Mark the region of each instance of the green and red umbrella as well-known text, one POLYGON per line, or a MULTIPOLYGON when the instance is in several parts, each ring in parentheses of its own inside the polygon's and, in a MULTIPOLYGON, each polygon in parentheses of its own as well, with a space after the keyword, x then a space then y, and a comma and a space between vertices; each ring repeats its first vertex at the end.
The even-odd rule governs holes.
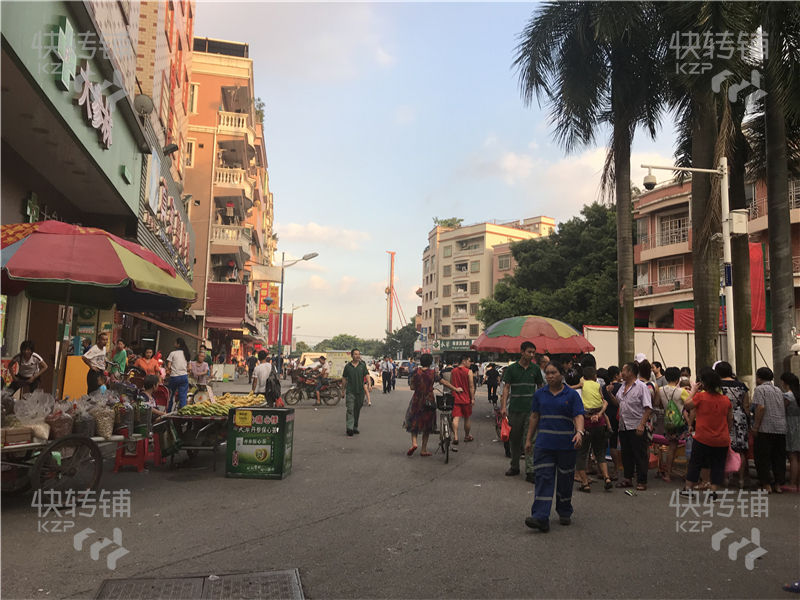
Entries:
POLYGON ((595 350, 594 346, 589 343, 587 339, 571 326, 558 320, 546 317, 531 315, 526 315, 504 319, 493 324, 472 344, 472 349, 483 352, 512 353, 520 353, 520 343, 529 341, 535 344, 537 352, 555 354, 577 354, 591 352, 595 350))

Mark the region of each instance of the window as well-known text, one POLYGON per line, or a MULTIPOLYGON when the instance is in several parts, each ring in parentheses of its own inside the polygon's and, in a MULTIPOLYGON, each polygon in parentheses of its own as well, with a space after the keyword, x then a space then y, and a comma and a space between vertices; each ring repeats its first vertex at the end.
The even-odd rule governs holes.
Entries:
POLYGON ((450 265, 446 265, 444 266, 443 267, 443 277, 449 277, 451 276, 452 266, 450 265))
POLYGON ((478 311, 479 304, 477 303, 470 303, 469 308, 469 314, 475 316, 473 315, 477 315, 478 311))
POLYGON ((683 259, 671 259, 669 260, 660 260, 658 263, 658 285, 669 285, 683 277, 683 259))
POLYGON ((451 291, 451 286, 449 285, 443 285, 442 288, 442 296, 445 297, 450 297, 451 291))
POLYGON ((468 329, 466 325, 462 325, 464 326, 456 326, 454 330, 455 335, 466 336, 467 334, 468 329))
POLYGON ((469 327, 469 335, 474 337, 479 335, 479 328, 478 324, 470 324, 469 327))
POLYGON ((481 272, 480 271, 480 261, 471 261, 470 266, 470 272, 475 273, 481 272))
POLYGON ((186 146, 185 167, 193 167, 195 158, 195 148, 196 144, 195 140, 188 140, 186 146))
POLYGON ((188 108, 190 113, 195 114, 197 113, 197 109, 199 94, 199 84, 191 83, 189 87, 189 104, 188 108))
POLYGON ((447 258, 452 256, 452 246, 445 246, 443 249, 443 257, 447 258))
POLYGON ((475 250, 483 248, 483 237, 478 237, 465 240, 458 242, 458 247, 460 251, 475 250))
POLYGON ((457 317, 462 317, 462 318, 467 316, 467 304, 456 304, 453 306, 454 310, 454 315, 457 317))
POLYGON ((450 326, 448 325, 442 325, 441 328, 441 335, 444 336, 449 336, 450 334, 450 326))
POLYGON ((636 286, 642 286, 647 285, 649 277, 648 274, 649 272, 648 263, 643 263, 635 265, 636 275, 636 286))
POLYGON ((467 292, 467 283, 459 283, 455 284, 455 292, 457 293, 461 293, 466 294, 467 292))
POLYGON ((658 242, 660 246, 685 242, 688 241, 689 218, 688 213, 678 213, 659 217, 658 224, 659 235, 658 242))
POLYGON ((480 282, 476 281, 474 281, 470 283, 470 294, 479 294, 480 292, 480 282))
POLYGON ((455 266, 455 270, 457 274, 461 274, 469 272, 468 271, 468 263, 464 262, 462 263, 456 263, 455 266))
POLYGON ((502 255, 498 257, 498 270, 502 271, 511 270, 511 260, 512 254, 505 254, 507 255, 502 255))
POLYGON ((648 238, 648 218, 640 218, 635 221, 636 228, 634 244, 639 244, 646 243, 648 238))
POLYGON ((444 305, 442 308, 442 317, 450 317, 450 313, 451 309, 450 305, 444 305))

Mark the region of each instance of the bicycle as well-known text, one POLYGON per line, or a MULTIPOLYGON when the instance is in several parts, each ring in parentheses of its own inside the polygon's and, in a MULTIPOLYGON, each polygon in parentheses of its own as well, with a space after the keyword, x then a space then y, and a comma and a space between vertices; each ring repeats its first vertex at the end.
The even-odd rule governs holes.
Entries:
POLYGON ((436 395, 436 405, 440 415, 439 432, 439 448, 444 455, 446 465, 449 461, 450 446, 452 438, 453 424, 452 412, 454 401, 452 394, 436 395))

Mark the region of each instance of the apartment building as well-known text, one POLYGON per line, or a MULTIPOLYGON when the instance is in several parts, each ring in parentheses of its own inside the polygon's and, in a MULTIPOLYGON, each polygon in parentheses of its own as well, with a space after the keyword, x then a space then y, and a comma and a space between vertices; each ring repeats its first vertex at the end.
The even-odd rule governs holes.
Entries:
POLYGON ((186 163, 186 191, 192 195, 189 214, 196 236, 198 250, 193 283, 199 297, 193 307, 194 314, 202 318, 202 329, 216 350, 225 350, 228 357, 245 345, 266 340, 266 324, 258 315, 256 293, 257 265, 270 266, 275 243, 272 233, 273 214, 272 197, 268 184, 266 148, 254 101, 253 65, 247 44, 206 38, 195 38, 189 106, 186 163))
POLYGON ((468 350, 471 343, 481 333, 482 325, 477 318, 480 299, 491 297, 498 276, 496 264, 500 261, 495 248, 503 248, 503 265, 508 264, 509 245, 514 242, 549 235, 556 226, 551 217, 535 217, 528 219, 504 223, 486 222, 455 228, 436 226, 428 234, 428 244, 422 255, 423 284, 418 293, 422 299, 419 323, 423 350, 437 352, 468 350))
MULTIPOLYGON (((634 216, 636 227, 634 258, 636 277, 634 300, 637 321, 646 326, 671 328, 676 325, 676 311, 693 308, 692 227, 690 212, 691 182, 679 183, 673 180, 664 183, 634 199, 634 216)), ((769 293, 769 272, 767 222, 767 190, 763 181, 749 183, 746 188, 749 212, 748 230, 750 242, 762 245, 764 270, 751 270, 751 277, 765 277, 767 298, 769 293)), ((792 180, 789 187, 790 215, 792 226, 792 252, 796 307, 800 301, 800 180, 792 180)), ((766 316, 767 330, 770 319, 766 316)), ((766 302, 767 312, 770 305, 766 302)))

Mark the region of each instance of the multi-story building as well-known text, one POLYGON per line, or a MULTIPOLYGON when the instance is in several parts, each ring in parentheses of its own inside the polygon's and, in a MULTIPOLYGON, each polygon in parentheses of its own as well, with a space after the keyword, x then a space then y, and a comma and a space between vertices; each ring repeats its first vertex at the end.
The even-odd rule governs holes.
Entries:
POLYGON ((491 297, 496 281, 504 275, 498 275, 496 264, 502 255, 505 266, 511 242, 550 235, 555 226, 554 219, 547 217, 536 217, 507 223, 488 222, 455 228, 435 226, 428 235, 428 244, 422 255, 423 284, 418 293, 422 299, 420 323, 424 349, 436 352, 467 350, 482 328, 477 316, 480 299, 491 297), (496 255, 495 248, 506 248, 501 255, 496 255))
POLYGON ((266 331, 263 322, 258 322, 257 303, 254 292, 256 265, 270 265, 275 242, 272 233, 272 196, 268 186, 266 153, 262 129, 257 121, 254 94, 253 66, 247 44, 196 37, 194 43, 186 165, 186 191, 192 195, 189 212, 198 247, 193 283, 198 296, 192 312, 201 320, 200 330, 212 341, 215 351, 224 351, 227 357, 238 354, 244 343, 264 340, 266 331))
MULTIPOLYGON (((636 285, 634 295, 634 304, 638 321, 651 327, 674 327, 676 310, 693 308, 692 230, 690 213, 691 181, 681 184, 674 180, 664 183, 634 199, 634 217, 636 225, 636 236, 634 248, 634 260, 636 272, 636 285)), ((768 295, 769 270, 766 201, 767 191, 763 181, 749 183, 746 188, 749 210, 748 230, 750 242, 762 244, 768 295)), ((800 180, 791 180, 789 186, 790 215, 792 226, 792 251, 796 306, 800 309, 800 180)), ((750 276, 762 276, 759 271, 750 276)))

